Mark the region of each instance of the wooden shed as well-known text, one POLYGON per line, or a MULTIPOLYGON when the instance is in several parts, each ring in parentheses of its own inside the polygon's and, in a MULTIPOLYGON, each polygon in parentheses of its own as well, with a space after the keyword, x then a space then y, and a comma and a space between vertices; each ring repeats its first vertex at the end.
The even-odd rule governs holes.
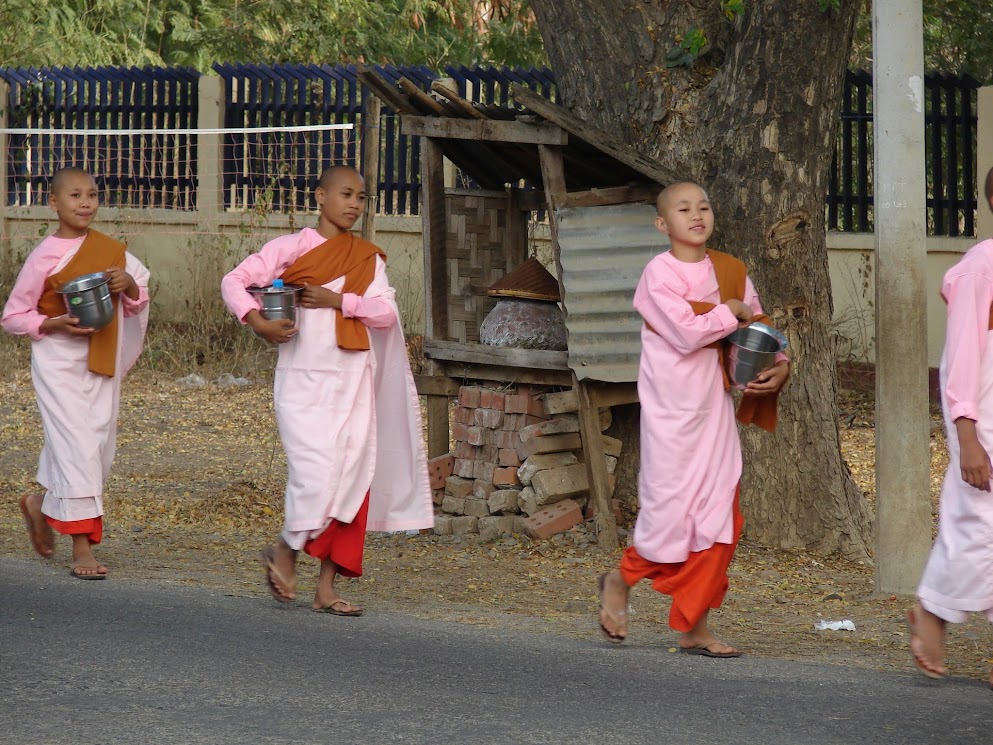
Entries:
MULTIPOLYGON (((405 79, 395 86, 367 68, 359 73, 361 81, 400 116, 403 133, 421 137, 425 310, 424 353, 429 362, 427 374, 418 379, 419 392, 427 396, 428 457, 449 453, 449 403, 465 379, 543 385, 576 392, 582 446, 586 452, 602 452, 600 409, 635 401, 640 320, 630 305, 635 284, 650 256, 666 248, 653 226, 654 201, 664 177, 647 158, 527 88, 515 86, 512 95, 520 108, 477 105, 466 100, 445 80, 435 81, 431 96, 405 79), (479 327, 495 301, 486 294, 491 284, 528 259, 528 220, 536 210, 546 214, 551 230, 554 270, 560 289, 569 337, 568 352, 490 346, 479 343, 479 327), (445 159, 471 180, 473 188, 445 188, 445 159), (568 232, 573 250, 565 253, 560 238, 568 232)), ((610 549, 618 544, 606 464, 602 458, 586 457, 590 502, 596 506, 596 531, 600 545, 610 549)))

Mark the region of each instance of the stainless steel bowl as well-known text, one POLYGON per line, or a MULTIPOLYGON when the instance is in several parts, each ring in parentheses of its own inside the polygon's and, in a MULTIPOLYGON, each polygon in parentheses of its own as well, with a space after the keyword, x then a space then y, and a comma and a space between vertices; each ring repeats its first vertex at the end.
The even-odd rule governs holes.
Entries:
POLYGON ((248 287, 248 292, 258 299, 262 316, 268 320, 290 320, 295 326, 296 320, 296 310, 302 286, 294 285, 272 285, 265 287, 248 287))
POLYGON ((786 349, 788 345, 787 339, 782 333, 770 326, 755 322, 744 328, 736 330, 726 337, 727 345, 725 358, 729 377, 733 385, 740 389, 756 379, 759 373, 774 364, 776 355, 786 349))
POLYGON ((97 272, 80 276, 60 286, 57 291, 63 298, 69 315, 78 318, 80 327, 100 329, 106 326, 114 319, 114 309, 109 284, 110 274, 106 272, 97 272))

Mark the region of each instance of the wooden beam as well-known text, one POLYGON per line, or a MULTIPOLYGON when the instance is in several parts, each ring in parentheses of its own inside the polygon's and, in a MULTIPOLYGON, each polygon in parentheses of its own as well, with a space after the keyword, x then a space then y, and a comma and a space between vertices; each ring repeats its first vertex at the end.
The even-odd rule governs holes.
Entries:
POLYGON ((421 113, 425 113, 424 110, 428 112, 443 116, 447 116, 449 110, 441 103, 422 90, 405 76, 399 79, 399 86, 412 102, 416 106, 422 109, 421 113))
POLYGON ((488 120, 487 116, 476 108, 471 102, 465 99, 460 95, 452 80, 448 79, 439 79, 432 82, 431 90, 444 98, 456 109, 471 118, 475 119, 488 120))
POLYGON ((384 78, 379 73, 363 64, 356 65, 357 76, 361 83, 365 85, 378 97, 398 114, 413 114, 420 113, 403 94, 399 89, 384 78))
POLYGON ((427 458, 433 458, 450 453, 449 408, 450 400, 448 396, 428 395, 426 405, 426 415, 428 428, 427 437, 427 458))
POLYGON ((599 410, 591 394, 590 386, 576 378, 573 385, 578 395, 580 430, 582 440, 591 500, 596 509, 594 524, 599 547, 609 552, 619 547, 616 523, 611 504, 611 493, 600 424, 599 410))
POLYGON ((516 102, 554 123, 598 149, 660 184, 667 184, 674 180, 671 175, 662 171, 655 163, 632 147, 624 143, 605 132, 583 121, 567 110, 554 104, 525 86, 518 84, 512 84, 511 92, 516 102))
POLYGON ((514 367, 498 365, 439 360, 431 360, 435 374, 443 374, 454 379, 465 380, 481 380, 499 382, 549 386, 554 387, 567 387, 572 385, 573 375, 570 371, 514 367))
POLYGON ((653 203, 661 190, 661 186, 654 184, 649 185, 640 184, 626 186, 588 190, 590 191, 568 193, 562 197, 558 206, 564 208, 574 208, 634 203, 653 203))
POLYGON ((425 309, 425 341, 448 338, 447 278, 446 253, 447 213, 444 182, 444 158, 439 143, 424 136, 421 140, 422 190, 422 209, 425 309))
POLYGON ((640 402, 636 382, 624 383, 612 383, 608 384, 589 382, 588 385, 592 399, 598 408, 603 408, 640 402))
POLYGON ((404 135, 416 135, 481 142, 565 145, 568 141, 568 134, 558 125, 547 123, 533 124, 516 121, 483 120, 404 115, 401 120, 401 128, 404 135))
POLYGON ((567 193, 564 170, 564 166, 561 148, 547 145, 539 145, 539 159, 545 194, 545 201, 548 207, 548 216, 553 257, 556 275, 562 297, 562 307, 568 314, 566 288, 563 279, 563 271, 561 263, 561 252, 558 240, 558 226, 556 213, 562 199, 567 193))
POLYGON ((461 385, 458 381, 452 379, 446 376, 422 374, 415 374, 414 378, 416 390, 419 395, 432 395, 453 397, 458 395, 461 385))
POLYGON ((523 368, 536 368, 549 370, 568 371, 568 353, 564 351, 532 350, 508 347, 498 347, 479 344, 470 344, 448 341, 431 340, 424 338, 424 356, 434 359, 449 361, 523 368))
POLYGON ((368 95, 365 100, 362 121, 362 165, 366 196, 366 205, 363 215, 361 231, 363 239, 375 243, 375 217, 378 207, 381 103, 376 95, 368 95))

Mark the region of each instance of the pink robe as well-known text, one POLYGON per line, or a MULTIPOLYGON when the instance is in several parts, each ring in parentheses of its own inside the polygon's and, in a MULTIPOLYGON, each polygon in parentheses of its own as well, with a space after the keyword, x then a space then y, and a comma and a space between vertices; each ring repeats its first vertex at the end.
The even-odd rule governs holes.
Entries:
MULTIPOLYGON (((370 352, 341 350, 336 345, 334 309, 297 309, 298 335, 280 346, 274 385, 274 402, 281 438, 288 462, 288 480, 286 489, 284 537, 293 548, 300 549, 307 538, 317 537, 332 520, 352 522, 368 490, 370 494, 367 530, 384 531, 425 528, 433 526, 433 507, 425 459, 419 402, 410 370, 398 312, 383 261, 378 257, 375 278, 364 295, 343 294, 342 309, 344 316, 358 318, 370 329, 370 352)), ((221 288, 226 305, 241 320, 259 304, 245 289, 250 286, 267 286, 302 255, 326 240, 315 230, 307 227, 300 232, 274 239, 224 277, 221 288)), ((341 276, 324 286, 339 293, 345 282, 341 276)))
MULTIPOLYGON (((721 304, 716 276, 709 256, 696 263, 684 263, 667 251, 654 258, 645 269, 634 296, 634 306, 651 329, 643 326, 638 388, 641 410, 641 448, 639 482, 639 509, 632 543, 641 557, 657 563, 684 562, 691 552, 703 551, 716 543, 734 544, 733 503, 743 467, 731 395, 724 388, 717 350, 706 346, 736 330, 738 322, 727 306, 721 304), (697 316, 689 304, 691 300, 718 304, 710 312, 697 316)), ((744 301, 756 313, 762 312, 754 287, 748 278, 744 301)))
POLYGON ((982 612, 993 622, 993 494, 972 487, 961 478, 959 445, 955 420, 962 417, 975 420, 980 442, 988 454, 993 454, 993 331, 989 330, 990 310, 993 303, 993 240, 986 240, 973 247, 945 275, 941 293, 948 303, 946 341, 940 365, 940 376, 949 461, 940 497, 938 534, 918 588, 918 594, 925 608, 946 621, 957 623, 965 621, 968 612, 982 612))
POLYGON ((44 438, 36 479, 46 491, 42 506, 42 513, 57 520, 67 522, 99 517, 103 514, 102 490, 115 456, 118 411, 121 381, 140 354, 147 325, 149 272, 136 257, 127 252, 125 269, 135 280, 139 290, 138 299, 132 300, 122 293, 118 308, 119 326, 116 374, 112 378, 90 372, 88 368, 88 337, 41 333, 40 327, 46 318, 37 308, 47 278, 61 270, 78 251, 85 238, 65 239, 49 236, 30 254, 20 272, 0 318, 0 326, 9 333, 32 338, 31 373, 43 427, 44 438))

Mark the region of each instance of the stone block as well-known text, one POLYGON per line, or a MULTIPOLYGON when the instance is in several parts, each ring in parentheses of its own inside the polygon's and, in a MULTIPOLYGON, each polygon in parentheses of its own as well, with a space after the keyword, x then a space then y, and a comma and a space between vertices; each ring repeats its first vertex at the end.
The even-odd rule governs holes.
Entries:
POLYGON ((498 449, 497 462, 500 467, 519 467, 522 463, 515 448, 504 448, 499 450, 498 449))
POLYGON ((536 472, 530 484, 534 490, 540 504, 547 504, 571 497, 585 494, 589 491, 589 486, 586 465, 579 463, 572 465, 536 472))
POLYGON ((604 435, 602 437, 604 453, 616 458, 620 456, 623 444, 622 440, 604 435))
POLYGON ((463 386, 459 392, 458 401, 461 406, 471 408, 477 408, 480 404, 480 396, 483 389, 476 386, 463 386))
POLYGON ((464 535, 478 532, 478 518, 473 516, 460 516, 452 519, 452 535, 464 535))
POLYGON ((530 516, 542 508, 538 505, 534 490, 530 487, 526 487, 518 493, 518 508, 527 515, 530 516))
POLYGON ((491 482, 476 480, 473 492, 473 497, 481 499, 488 499, 489 496, 498 488, 491 482))
POLYGON ((582 510, 576 502, 570 499, 566 499, 550 506, 539 510, 524 520, 525 532, 534 539, 544 539, 567 530, 582 522, 583 518, 582 510))
POLYGON ((479 446, 484 444, 483 432, 483 428, 478 426, 467 426, 465 429, 466 435, 464 439, 472 445, 479 446))
POLYGON ((507 517, 487 516, 479 519, 478 526, 481 541, 488 541, 513 532, 514 522, 514 517, 507 517))
POLYGON ((518 477, 516 468, 509 467, 507 468, 495 468, 493 474, 492 482, 499 487, 520 487, 521 483, 518 477))
POLYGON ((526 520, 527 518, 521 515, 516 515, 518 516, 514 516, 513 533, 518 534, 526 534, 526 520))
POLYGON ((522 484, 529 485, 534 475, 540 471, 576 464, 578 460, 575 454, 571 452, 562 452, 560 453, 552 453, 532 455, 518 468, 518 476, 522 484))
POLYGON ((577 450, 583 448, 579 433, 566 433, 568 434, 551 435, 531 438, 525 442, 521 442, 517 449, 519 457, 524 461, 532 455, 539 454, 577 450))
POLYGON ((609 407, 599 410, 599 424, 601 432, 609 428, 612 423, 612 411, 609 407))
POLYGON ((478 460, 483 460, 492 463, 497 463, 499 448, 494 444, 486 444, 478 448, 476 458, 478 460))
POLYGON ((467 498, 465 501, 463 514, 479 518, 490 514, 487 501, 483 499, 467 498))
POLYGON ((540 437, 561 434, 579 432, 579 420, 577 416, 571 415, 564 415, 554 419, 542 421, 526 426, 520 430, 519 436, 521 441, 524 442, 535 437, 540 437))
POLYGON ((490 514, 515 514, 518 510, 518 491, 511 489, 495 490, 487 501, 488 508, 490 514))
POLYGON ((466 499, 461 497, 446 496, 443 500, 441 507, 444 513, 455 515, 462 515, 465 511, 465 505, 466 499))
POLYGON ((578 394, 574 389, 560 392, 553 392, 547 393, 542 396, 542 401, 546 415, 551 417, 560 414, 577 412, 579 408, 578 394))
POLYGON ((618 457, 609 456, 605 456, 605 459, 607 470, 608 475, 614 475, 618 461, 618 457))
POLYGON ((496 467, 495 463, 482 460, 478 460, 474 462, 473 477, 478 480, 496 483, 494 479, 494 474, 496 467))
POLYGON ((441 505, 446 495, 444 489, 442 488, 432 490, 432 498, 433 504, 437 505, 441 505))
POLYGON ((469 479, 474 478, 474 471, 475 461, 471 460, 466 460, 459 458, 454 459, 453 475, 456 476, 469 479))
POLYGON ((435 535, 451 535, 453 518, 449 515, 435 515, 433 531, 435 535))
POLYGON ((445 491, 448 495, 459 498, 463 498, 471 495, 473 491, 473 480, 452 475, 446 480, 445 491))

